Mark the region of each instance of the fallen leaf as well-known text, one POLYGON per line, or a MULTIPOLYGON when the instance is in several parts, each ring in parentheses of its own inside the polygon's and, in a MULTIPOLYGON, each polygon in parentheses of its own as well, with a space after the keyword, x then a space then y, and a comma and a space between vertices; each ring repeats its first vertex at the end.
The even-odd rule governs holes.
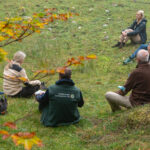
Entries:
POLYGON ((17 127, 15 123, 11 122, 7 122, 2 125, 5 126, 6 126, 12 129, 17 129, 17 127))
POLYGON ((44 146, 43 145, 41 140, 36 136, 35 137, 35 132, 31 132, 31 133, 26 132, 22 133, 24 132, 21 132, 11 135, 11 137, 16 146, 20 145, 20 144, 24 145, 25 150, 31 150, 32 146, 35 144, 39 146, 40 147, 44 146))

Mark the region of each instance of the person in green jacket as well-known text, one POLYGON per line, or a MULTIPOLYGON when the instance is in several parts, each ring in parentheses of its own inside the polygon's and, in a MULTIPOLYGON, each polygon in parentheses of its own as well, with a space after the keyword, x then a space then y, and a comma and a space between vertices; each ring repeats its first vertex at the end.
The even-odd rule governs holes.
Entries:
POLYGON ((39 109, 42 113, 41 119, 41 123, 45 126, 49 126, 54 127, 64 125, 68 125, 73 124, 79 122, 80 118, 80 115, 78 110, 77 107, 82 107, 84 104, 84 102, 81 91, 76 87, 74 82, 71 79, 71 70, 68 68, 66 68, 64 74, 60 73, 59 74, 59 80, 53 85, 49 86, 45 93, 43 94, 37 94, 35 95, 37 100, 39 103, 39 109))

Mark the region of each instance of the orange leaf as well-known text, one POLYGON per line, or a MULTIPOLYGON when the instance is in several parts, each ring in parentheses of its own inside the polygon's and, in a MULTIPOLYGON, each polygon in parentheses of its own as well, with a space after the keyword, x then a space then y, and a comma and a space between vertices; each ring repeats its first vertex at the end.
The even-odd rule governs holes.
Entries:
POLYGON ((55 73, 55 70, 53 69, 51 70, 49 70, 48 73, 52 75, 56 74, 55 73))
POLYGON ((35 144, 39 146, 39 147, 43 146, 42 142, 37 136, 36 137, 34 132, 30 133, 26 132, 23 133, 21 132, 14 134, 11 136, 13 140, 13 141, 16 145, 17 147, 19 144, 23 144, 25 149, 26 150, 31 150, 32 146, 35 144))
POLYGON ((77 58, 81 61, 84 61, 85 59, 85 57, 84 56, 80 56, 77 58))
POLYGON ((7 122, 2 125, 5 126, 6 126, 12 129, 17 129, 16 124, 12 122, 7 122))
POLYGON ((10 135, 7 131, 3 130, 0 130, 0 134, 4 135, 3 136, 3 138, 1 139, 5 139, 9 137, 10 135))
POLYGON ((18 79, 24 82, 28 82, 28 79, 24 77, 18 77, 18 79))
POLYGON ((56 70, 56 72, 63 74, 65 73, 65 71, 66 67, 58 67, 56 70))

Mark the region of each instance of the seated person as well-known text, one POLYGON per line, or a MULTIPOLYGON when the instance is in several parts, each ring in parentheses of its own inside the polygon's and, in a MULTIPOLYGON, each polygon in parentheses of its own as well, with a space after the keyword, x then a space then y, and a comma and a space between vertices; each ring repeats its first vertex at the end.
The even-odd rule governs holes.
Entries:
POLYGON ((137 68, 134 70, 133 71, 128 78, 124 86, 119 86, 120 88, 120 90, 116 92, 107 92, 105 96, 107 100, 110 105, 113 112, 114 112, 121 109, 120 105, 121 106, 128 108, 131 108, 135 106, 142 105, 149 103, 150 103, 150 64, 148 63, 149 61, 149 55, 148 51, 144 50, 140 50, 137 55, 137 68), (124 96, 130 91, 132 91, 130 95, 131 96, 124 96))
POLYGON ((14 97, 29 97, 33 95, 37 90, 39 90, 41 83, 39 80, 31 81, 29 81, 28 77, 27 77, 25 69, 22 68, 21 65, 23 63, 26 56, 26 54, 21 51, 19 51, 15 53, 12 61, 7 64, 4 69, 3 76, 4 77, 3 84, 3 90, 6 95, 14 97), (27 81, 24 86, 23 81, 19 80, 18 77, 22 77, 26 79, 27 81))
POLYGON ((74 82, 71 79, 71 70, 67 68, 66 68, 64 74, 59 73, 59 80, 53 85, 48 88, 45 94, 35 94, 36 98, 39 103, 39 110, 42 112, 41 121, 44 126, 50 126, 54 127, 56 126, 73 124, 79 122, 80 118, 80 115, 78 111, 77 107, 82 107, 84 103, 81 91, 76 87, 74 82))
POLYGON ((122 48, 128 40, 129 39, 134 43, 139 43, 143 44, 145 43, 147 39, 146 28, 146 24, 147 20, 144 17, 144 11, 140 10, 136 13, 136 19, 130 27, 127 27, 129 28, 125 30, 123 31, 122 31, 119 42, 113 46, 111 47, 117 47, 122 48))
POLYGON ((125 65, 132 61, 136 56, 139 50, 144 49, 144 50, 148 50, 148 51, 150 55, 150 43, 148 44, 141 44, 139 48, 135 50, 135 52, 130 56, 128 57, 130 58, 125 59, 123 62, 124 66, 125 65))

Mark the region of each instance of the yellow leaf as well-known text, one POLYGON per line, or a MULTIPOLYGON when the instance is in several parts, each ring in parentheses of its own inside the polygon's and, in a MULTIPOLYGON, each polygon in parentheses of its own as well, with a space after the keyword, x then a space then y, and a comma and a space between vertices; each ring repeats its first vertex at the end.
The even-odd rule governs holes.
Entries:
POLYGON ((92 54, 85 57, 88 59, 96 59, 98 57, 94 54, 92 54))
POLYGON ((5 40, 7 39, 2 36, 0 36, 0 42, 5 40))

